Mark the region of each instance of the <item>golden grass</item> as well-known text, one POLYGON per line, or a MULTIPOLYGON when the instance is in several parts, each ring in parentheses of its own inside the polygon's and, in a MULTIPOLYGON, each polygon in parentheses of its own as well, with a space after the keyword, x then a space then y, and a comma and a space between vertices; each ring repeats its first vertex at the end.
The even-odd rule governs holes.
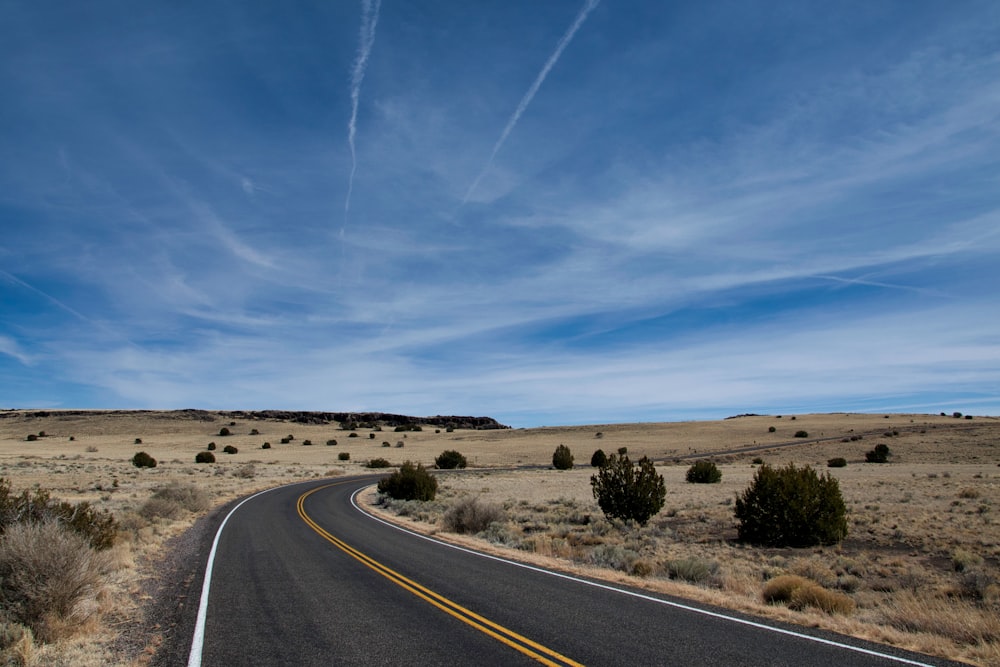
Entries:
MULTIPOLYGON (((114 571, 101 604, 103 616, 123 624, 141 608, 141 578, 154 573, 165 541, 185 530, 197 515, 186 510, 171 518, 141 511, 157 490, 175 483, 203 490, 215 505, 259 489, 305 479, 366 472, 367 460, 381 456, 396 465, 408 459, 428 465, 446 448, 461 451, 475 470, 462 475, 442 475, 439 500, 422 507, 391 505, 411 515, 403 520, 428 532, 441 532, 441 517, 456 503, 471 496, 503 509, 503 520, 490 525, 481 537, 447 535, 449 539, 541 564, 630 583, 752 613, 812 625, 976 664, 1000 664, 996 625, 1000 612, 1000 536, 996 515, 1000 502, 1000 419, 965 420, 925 415, 812 415, 749 417, 713 422, 613 425, 481 431, 374 433, 362 428, 355 439, 335 426, 244 420, 230 426, 228 417, 209 413, 203 421, 165 413, 136 413, 35 416, 28 412, 0 413, 0 472, 17 490, 38 485, 71 502, 86 500, 117 514, 126 532, 115 553, 124 566, 114 571), (756 549, 736 544, 732 501, 751 481, 755 457, 777 466, 789 462, 825 469, 828 458, 846 457, 848 467, 829 470, 839 480, 849 509, 850 537, 838 547, 810 549, 756 549), (668 491, 665 508, 644 529, 605 521, 590 492, 588 460, 596 448, 611 452, 626 446, 633 459, 646 455, 658 460, 668 491), (765 604, 760 596, 766 581, 794 574, 854 603, 853 615, 831 614, 809 605, 819 601, 802 599, 788 607, 765 604), (684 455, 712 458, 724 475, 719 485, 687 484, 683 478, 691 461, 671 462, 684 455), (569 446, 578 464, 574 470, 488 470, 499 466, 548 465, 557 444, 569 446), (864 464, 864 454, 880 441, 891 448, 890 464, 864 464), (216 465, 195 465, 193 455, 211 441, 217 442, 216 465), (157 468, 138 470, 129 461, 136 451, 145 451, 158 460, 157 468), (799 429, 825 441, 812 443, 793 438, 799 429), (221 453, 227 443, 240 449, 236 456, 221 453), (30 443, 25 436, 43 431, 47 434, 30 443), (382 441, 403 442, 403 447, 382 447, 382 441), (759 451, 720 452, 748 447, 764 447, 759 451), (350 461, 337 461, 338 452, 350 452, 350 461), (224 425, 233 435, 218 435, 224 425)), ((33 664, 131 664, 142 656, 110 656, 115 626, 105 623, 51 645, 20 641, 33 664)))

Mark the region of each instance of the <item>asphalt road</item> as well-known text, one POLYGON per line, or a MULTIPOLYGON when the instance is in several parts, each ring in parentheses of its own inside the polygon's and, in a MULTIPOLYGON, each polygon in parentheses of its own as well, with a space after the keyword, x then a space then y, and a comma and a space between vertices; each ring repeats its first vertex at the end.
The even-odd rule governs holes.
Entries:
POLYGON ((651 665, 852 665, 955 664, 816 630, 777 624, 767 628, 756 619, 639 590, 617 589, 559 576, 459 550, 405 532, 368 517, 352 505, 352 492, 373 482, 369 477, 307 482, 268 491, 245 500, 225 521, 214 551, 208 596, 202 600, 203 625, 192 631, 191 665, 230 667, 242 665, 516 665, 520 664, 651 665))

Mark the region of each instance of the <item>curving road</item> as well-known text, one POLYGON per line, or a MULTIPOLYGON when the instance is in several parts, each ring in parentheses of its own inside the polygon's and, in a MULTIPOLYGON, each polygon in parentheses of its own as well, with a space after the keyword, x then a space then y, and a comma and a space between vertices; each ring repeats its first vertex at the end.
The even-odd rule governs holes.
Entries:
POLYGON ((374 481, 365 477, 306 482, 276 489, 247 498, 226 516, 210 557, 208 587, 189 637, 188 665, 220 667, 243 665, 538 665, 848 665, 955 664, 819 631, 784 625, 765 626, 755 619, 650 593, 566 577, 453 548, 401 530, 361 513, 352 503, 352 493, 374 481))

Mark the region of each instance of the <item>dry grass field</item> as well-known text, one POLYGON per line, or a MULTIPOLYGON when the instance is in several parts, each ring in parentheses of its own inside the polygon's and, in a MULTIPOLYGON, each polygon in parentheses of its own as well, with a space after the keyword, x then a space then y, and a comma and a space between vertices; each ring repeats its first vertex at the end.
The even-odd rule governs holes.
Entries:
POLYGON ((365 472, 368 459, 379 457, 398 465, 407 459, 429 465, 446 448, 463 452, 473 470, 461 475, 443 474, 437 499, 430 503, 379 503, 374 492, 367 495, 373 511, 390 514, 420 530, 509 555, 805 625, 816 626, 980 665, 1000 663, 1000 418, 853 414, 747 416, 712 422, 610 425, 482 431, 423 428, 421 432, 357 429, 355 437, 338 426, 231 418, 227 414, 199 412, 48 413, 0 411, 0 474, 15 490, 43 488, 62 501, 88 502, 117 516, 121 529, 119 542, 95 561, 103 582, 61 625, 48 625, 46 640, 3 625, 0 638, 7 663, 31 665, 136 665, 147 662, 160 637, 143 637, 142 650, 122 649, 120 638, 150 604, 149 583, 169 548, 169 539, 182 533, 208 508, 258 489, 304 479, 365 472), (806 549, 763 549, 738 544, 732 503, 754 476, 756 461, 812 466, 837 478, 848 507, 849 536, 840 546, 806 549), (665 508, 644 527, 606 521, 591 494, 589 459, 598 447, 610 454, 625 446, 634 461, 644 455, 654 459, 668 487, 665 508), (478 535, 456 535, 455 508, 473 503, 494 520, 478 535), (689 484, 684 480, 687 467, 698 457, 712 457, 723 473, 720 484, 689 484), (565 443, 575 455, 576 468, 566 471, 548 470, 555 447, 565 443), (887 444, 893 453, 887 464, 865 463, 865 453, 879 443, 887 444), (196 464, 193 457, 211 441, 217 444, 215 464, 196 464), (783 575, 796 575, 810 582, 810 596, 776 589, 798 582, 783 575), (135 468, 130 458, 141 450, 158 460, 156 468, 135 468), (846 457, 846 468, 826 468, 828 458, 846 457), (237 447, 238 454, 222 453, 225 445, 237 447), (764 602, 765 588, 775 601, 764 602))

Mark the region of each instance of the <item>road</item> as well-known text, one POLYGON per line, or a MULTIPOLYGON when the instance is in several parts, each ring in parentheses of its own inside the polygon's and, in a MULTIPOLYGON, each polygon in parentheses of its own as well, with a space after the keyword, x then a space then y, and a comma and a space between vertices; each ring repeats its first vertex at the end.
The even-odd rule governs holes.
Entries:
POLYGON ((247 665, 538 665, 848 665, 955 664, 811 629, 783 625, 765 626, 761 621, 729 612, 635 589, 617 588, 554 574, 453 548, 404 531, 369 517, 354 506, 351 494, 373 482, 367 477, 312 481, 274 489, 246 499, 227 515, 210 556, 212 563, 193 636, 189 665, 212 667, 247 665))

